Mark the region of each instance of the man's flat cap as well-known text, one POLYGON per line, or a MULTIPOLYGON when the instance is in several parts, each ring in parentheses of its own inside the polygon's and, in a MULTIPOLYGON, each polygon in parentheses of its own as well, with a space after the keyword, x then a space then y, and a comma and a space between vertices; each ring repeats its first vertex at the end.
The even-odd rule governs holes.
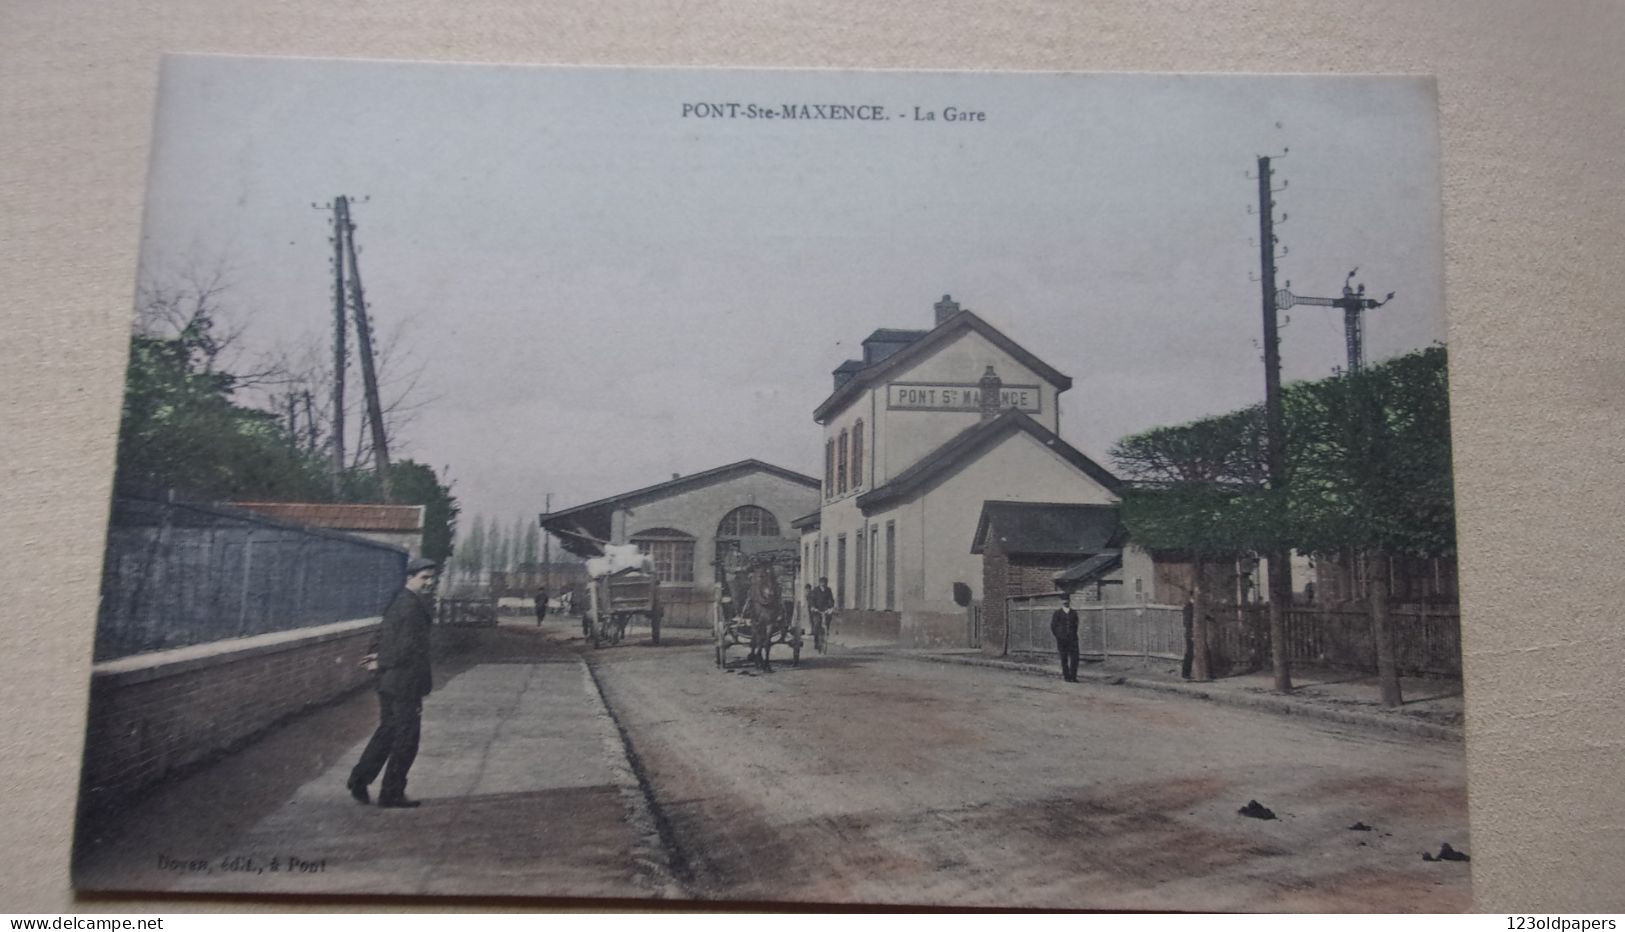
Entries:
POLYGON ((407 575, 415 575, 425 570, 432 569, 438 570, 439 566, 438 562, 427 558, 420 557, 412 560, 407 564, 406 571, 407 575))

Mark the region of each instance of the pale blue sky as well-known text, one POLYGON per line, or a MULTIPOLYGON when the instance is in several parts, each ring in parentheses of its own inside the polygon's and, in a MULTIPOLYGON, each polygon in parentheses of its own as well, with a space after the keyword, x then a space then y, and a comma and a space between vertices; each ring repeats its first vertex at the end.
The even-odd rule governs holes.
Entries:
MULTIPOLYGON (((447 467, 468 513, 539 512, 546 491, 558 508, 750 456, 815 474, 822 436, 810 413, 830 390, 830 372, 876 327, 925 328, 945 291, 1075 380, 1062 402, 1064 437, 1100 461, 1120 435, 1255 403, 1262 396, 1257 271, 1254 158, 1285 148, 1281 276, 1300 294, 1335 295, 1352 266, 1375 293, 1399 292, 1394 303, 1367 316, 1367 359, 1378 360, 1444 339, 1436 105, 1432 81, 1420 78, 1290 77, 577 69, 188 57, 167 61, 158 113, 144 237, 143 274, 157 280, 186 265, 224 262, 231 270, 230 304, 248 319, 251 346, 328 345, 331 309, 326 217, 309 206, 341 193, 372 198, 354 210, 364 280, 376 323, 426 368, 420 391, 436 399, 395 443, 400 454, 447 467), (880 104, 897 118, 878 123, 682 119, 686 101, 880 104), (983 123, 914 122, 910 112, 952 105, 988 113, 983 123)), ((1341 312, 1296 307, 1282 335, 1286 378, 1319 378, 1344 363, 1341 312)))

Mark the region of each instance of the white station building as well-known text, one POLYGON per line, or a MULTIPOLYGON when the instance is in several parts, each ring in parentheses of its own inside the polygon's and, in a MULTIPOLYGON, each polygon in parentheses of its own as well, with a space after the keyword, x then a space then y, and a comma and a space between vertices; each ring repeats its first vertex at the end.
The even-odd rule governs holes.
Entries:
POLYGON ((971 549, 986 501, 1105 505, 1117 502, 1117 477, 1059 437, 1061 397, 1072 380, 946 295, 935 306, 935 326, 928 330, 879 329, 863 341, 863 359, 846 361, 834 371, 834 389, 813 414, 826 433, 821 508, 792 522, 801 533, 803 582, 827 576, 843 614, 843 632, 871 627, 876 638, 917 645, 961 644, 974 639, 975 609, 983 595, 983 557, 971 549))

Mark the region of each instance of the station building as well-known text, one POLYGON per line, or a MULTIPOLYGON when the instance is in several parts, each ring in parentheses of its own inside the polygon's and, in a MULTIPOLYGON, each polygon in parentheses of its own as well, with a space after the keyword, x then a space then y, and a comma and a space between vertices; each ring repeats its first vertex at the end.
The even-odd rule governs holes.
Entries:
MULTIPOLYGON (((1038 520, 1012 504, 1031 503, 1077 514, 1115 513, 1119 479, 1060 437, 1059 402, 1073 380, 946 295, 935 306, 934 326, 926 330, 878 329, 862 342, 864 356, 835 368, 832 393, 813 411, 826 436, 819 507, 794 521, 801 534, 803 582, 827 576, 842 612, 842 633, 912 646, 975 645, 980 641, 980 606, 986 592, 984 558, 987 506, 997 504, 1004 519, 1038 520), (1080 511, 1071 506, 1105 506, 1080 511)), ((1056 570, 1097 556, 1082 541, 1049 555, 1056 570)), ((1108 574, 1123 577, 1123 559, 1096 560, 1074 584, 1081 586, 1108 574)), ((1101 549, 1122 550, 1121 540, 1096 534, 1101 549)))
POLYGON ((634 544, 653 557, 660 580, 665 625, 709 627, 720 563, 730 550, 754 551, 797 546, 790 521, 818 505, 820 484, 816 478, 752 459, 692 474, 541 516, 541 526, 569 552, 582 557, 600 556, 602 544, 634 544))

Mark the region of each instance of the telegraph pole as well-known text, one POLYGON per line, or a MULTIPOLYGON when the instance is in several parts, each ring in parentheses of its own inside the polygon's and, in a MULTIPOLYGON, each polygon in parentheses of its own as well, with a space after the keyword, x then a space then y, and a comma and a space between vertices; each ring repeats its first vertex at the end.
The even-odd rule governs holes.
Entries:
MULTIPOLYGON (((1259 239, 1262 294, 1268 486, 1279 500, 1284 498, 1287 484, 1283 415, 1280 394, 1280 363, 1275 278, 1274 202, 1272 198, 1270 157, 1258 157, 1258 182, 1260 233, 1259 239)), ((1274 684, 1277 691, 1288 692, 1291 688, 1290 668, 1286 650, 1286 613, 1292 592, 1289 554, 1285 547, 1276 547, 1269 552, 1269 588, 1268 611, 1274 684)))
POLYGON ((1363 312, 1383 306, 1394 298, 1395 292, 1389 292, 1383 301, 1365 297, 1365 284, 1354 286, 1353 280, 1358 271, 1357 267, 1347 275, 1341 298, 1307 297, 1294 295, 1289 289, 1284 288, 1274 293, 1278 309, 1284 309, 1299 305, 1332 307, 1344 310, 1345 338, 1347 361, 1347 375, 1356 375, 1363 367, 1363 312))
POLYGON ((375 466, 383 498, 387 502, 392 499, 389 455, 373 356, 373 347, 367 308, 361 281, 353 235, 355 227, 350 219, 347 199, 341 195, 336 201, 335 211, 342 217, 343 242, 349 269, 349 280, 366 401, 375 457, 375 466))
MULTIPOLYGON (((1367 597, 1383 704, 1391 709, 1403 703, 1392 631, 1388 586, 1389 556, 1383 550, 1374 548, 1350 553, 1350 571, 1362 563, 1367 581, 1367 597)), ((1394 298, 1392 291, 1381 301, 1365 297, 1365 284, 1354 285, 1353 280, 1358 271, 1357 267, 1348 273, 1340 298, 1301 297, 1284 288, 1274 293, 1275 304, 1282 309, 1298 305, 1331 307, 1343 310, 1347 361, 1345 378, 1356 392, 1360 391, 1355 380, 1363 367, 1363 313, 1384 305, 1394 298)), ((1353 444, 1362 463, 1369 464, 1375 456, 1381 412, 1374 398, 1361 392, 1354 397, 1363 398, 1351 425, 1353 444)))
POLYGON ((343 246, 344 236, 338 208, 346 202, 341 195, 329 209, 333 210, 334 275, 334 319, 335 323, 333 379, 332 468, 332 491, 335 499, 342 495, 342 476, 345 469, 344 446, 345 439, 344 414, 345 371, 347 366, 347 331, 345 310, 344 263, 343 246))
MULTIPOLYGON (((551 591, 552 587, 550 564, 550 534, 544 527, 541 532, 543 540, 543 551, 542 570, 543 582, 551 591)), ((544 516, 551 512, 551 493, 546 493, 544 504, 544 516)))

